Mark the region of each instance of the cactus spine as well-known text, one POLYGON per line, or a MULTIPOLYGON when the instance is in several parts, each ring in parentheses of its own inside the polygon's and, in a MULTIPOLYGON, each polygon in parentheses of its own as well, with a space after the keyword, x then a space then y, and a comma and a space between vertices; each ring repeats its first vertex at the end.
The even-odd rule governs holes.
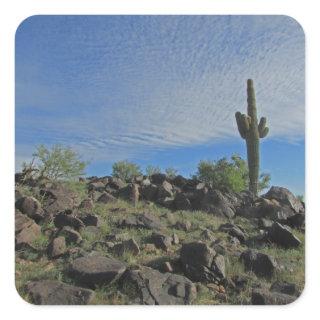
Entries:
POLYGON ((259 167, 259 139, 267 136, 269 129, 266 125, 266 118, 262 116, 258 125, 256 104, 255 95, 253 84, 253 80, 249 79, 247 81, 247 115, 236 111, 235 115, 239 133, 241 137, 246 140, 247 152, 247 158, 249 170, 249 189, 256 197, 258 193, 259 167))

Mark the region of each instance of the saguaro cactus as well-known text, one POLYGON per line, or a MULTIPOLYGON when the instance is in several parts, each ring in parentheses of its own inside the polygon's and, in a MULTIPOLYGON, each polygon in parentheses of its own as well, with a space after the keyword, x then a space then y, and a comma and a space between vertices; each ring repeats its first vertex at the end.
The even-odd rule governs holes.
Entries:
POLYGON ((258 125, 257 114, 255 95, 252 79, 247 79, 247 114, 242 114, 237 111, 235 115, 239 132, 241 137, 246 140, 247 152, 247 158, 249 170, 249 189, 256 197, 258 193, 259 167, 259 139, 267 136, 269 129, 266 125, 266 117, 261 117, 258 125))

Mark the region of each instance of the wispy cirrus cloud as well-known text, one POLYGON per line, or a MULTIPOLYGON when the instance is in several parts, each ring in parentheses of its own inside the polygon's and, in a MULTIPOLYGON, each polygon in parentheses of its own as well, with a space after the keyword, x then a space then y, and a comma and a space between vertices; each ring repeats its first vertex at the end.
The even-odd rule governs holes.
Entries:
POLYGON ((281 16, 84 16, 38 16, 26 21, 18 31, 16 41, 16 129, 17 156, 22 157, 32 153, 34 145, 41 143, 62 143, 71 145, 86 157, 95 160, 113 161, 124 158, 143 157, 163 149, 218 142, 224 139, 238 138, 233 112, 246 110, 246 78, 254 78, 259 114, 268 117, 271 138, 295 141, 304 137, 304 36, 302 30, 292 18, 281 16))

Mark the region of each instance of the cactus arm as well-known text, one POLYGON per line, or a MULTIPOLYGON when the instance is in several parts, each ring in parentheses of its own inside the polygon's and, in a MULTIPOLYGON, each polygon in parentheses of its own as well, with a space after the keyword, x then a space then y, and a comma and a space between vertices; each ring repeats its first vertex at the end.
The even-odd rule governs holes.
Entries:
POLYGON ((265 127, 263 131, 260 133, 259 131, 259 137, 261 138, 265 138, 267 135, 269 131, 269 128, 267 127, 265 127))
POLYGON ((242 116, 240 112, 236 112, 235 116, 237 124, 238 130, 240 134, 240 136, 244 139, 246 139, 247 131, 244 125, 242 120, 242 116))

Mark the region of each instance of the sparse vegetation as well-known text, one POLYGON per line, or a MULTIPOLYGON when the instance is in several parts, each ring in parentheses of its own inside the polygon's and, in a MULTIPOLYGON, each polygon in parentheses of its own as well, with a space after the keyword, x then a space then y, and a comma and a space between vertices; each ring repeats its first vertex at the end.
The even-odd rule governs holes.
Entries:
POLYGON ((122 161, 119 161, 113 164, 112 169, 112 176, 122 179, 124 181, 129 181, 133 179, 133 178, 142 174, 142 173, 139 166, 135 163, 126 160, 122 161))

